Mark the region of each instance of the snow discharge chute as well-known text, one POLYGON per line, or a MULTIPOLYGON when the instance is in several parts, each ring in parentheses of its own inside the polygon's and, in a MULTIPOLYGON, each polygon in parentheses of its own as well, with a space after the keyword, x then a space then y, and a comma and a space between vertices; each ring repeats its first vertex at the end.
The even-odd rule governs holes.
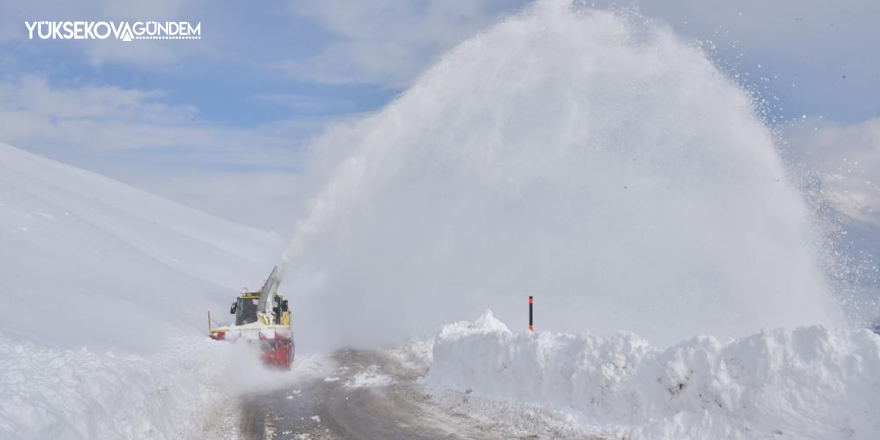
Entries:
POLYGON ((267 313, 271 311, 271 301, 276 294, 278 288, 282 281, 284 272, 280 266, 275 266, 266 280, 260 291, 260 295, 257 309, 262 313, 267 313))

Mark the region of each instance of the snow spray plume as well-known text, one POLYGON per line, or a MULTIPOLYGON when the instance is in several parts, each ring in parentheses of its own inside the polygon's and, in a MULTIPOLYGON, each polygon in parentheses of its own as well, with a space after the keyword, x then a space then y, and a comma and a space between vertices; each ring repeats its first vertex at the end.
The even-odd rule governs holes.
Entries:
POLYGON ((341 155, 333 170, 312 169, 331 176, 301 223, 288 256, 297 267, 291 291, 297 292, 298 339, 306 343, 370 344, 435 330, 441 323, 472 316, 486 308, 526 329, 523 299, 534 294, 542 306, 537 317, 543 330, 610 332, 630 329, 661 345, 704 332, 724 338, 756 331, 763 327, 839 322, 840 316, 821 268, 809 210, 787 178, 770 133, 755 114, 749 96, 722 74, 696 46, 682 42, 666 27, 643 23, 637 27, 615 13, 575 7, 561 1, 541 1, 455 48, 430 68, 414 86, 376 115, 349 127, 331 131, 314 146, 316 164, 332 162, 325 154, 341 155))

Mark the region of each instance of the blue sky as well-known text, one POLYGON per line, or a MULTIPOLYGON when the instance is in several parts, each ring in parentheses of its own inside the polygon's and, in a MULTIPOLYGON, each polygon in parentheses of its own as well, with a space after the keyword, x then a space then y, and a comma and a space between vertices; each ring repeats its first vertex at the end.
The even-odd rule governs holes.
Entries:
MULTIPOLYGON (((236 221, 250 222, 239 212, 297 197, 296 181, 309 140, 331 124, 357 119, 382 107, 411 84, 420 72, 443 52, 506 15, 518 13, 528 2, 513 0, 383 0, 364 2, 351 0, 263 2, 157 0, 153 2, 40 0, 26 3, 0 0, 0 141, 98 172, 236 221), (24 22, 37 20, 138 21, 187 21, 201 23, 202 40, 180 41, 30 41, 24 22)), ((725 71, 769 102, 769 118, 776 123, 805 117, 826 129, 872 132, 880 113, 879 3, 865 0, 834 1, 654 1, 587 1, 597 7, 638 8, 646 19, 671 25, 684 39, 702 41, 725 71)), ((835 143, 824 140, 825 152, 835 143)), ((799 142, 810 143, 801 131, 799 142)))

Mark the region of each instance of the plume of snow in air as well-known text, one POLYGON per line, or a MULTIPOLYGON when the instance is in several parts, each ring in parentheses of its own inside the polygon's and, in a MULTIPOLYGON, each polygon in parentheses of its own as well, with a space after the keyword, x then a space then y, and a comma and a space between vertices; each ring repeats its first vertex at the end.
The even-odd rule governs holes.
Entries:
POLYGON ((526 325, 526 296, 535 295, 537 328, 610 334, 621 329, 635 331, 659 345, 704 332, 723 338, 748 334, 764 327, 790 327, 805 324, 835 324, 840 319, 816 250, 810 211, 788 179, 771 134, 755 114, 750 98, 714 66, 695 45, 682 41, 666 27, 560 1, 539 1, 517 16, 510 17, 444 55, 413 86, 378 114, 328 133, 314 145, 313 176, 327 175, 283 260, 289 264, 287 292, 294 292, 299 340, 306 342, 370 344, 430 331, 441 324, 491 307, 505 322, 526 325))

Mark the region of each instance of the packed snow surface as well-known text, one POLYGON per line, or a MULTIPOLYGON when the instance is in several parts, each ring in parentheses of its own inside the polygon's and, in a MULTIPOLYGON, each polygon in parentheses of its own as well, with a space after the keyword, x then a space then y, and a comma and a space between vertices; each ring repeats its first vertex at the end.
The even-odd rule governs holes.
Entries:
POLYGON ((381 373, 377 365, 373 365, 355 374, 353 378, 345 382, 345 386, 353 388, 358 388, 380 386, 384 386, 390 384, 393 379, 391 376, 381 373))
POLYGON ((574 414, 581 423, 610 438, 661 439, 848 439, 875 440, 880 432, 880 337, 867 330, 837 329, 819 326, 767 331, 723 343, 711 336, 698 336, 664 349, 655 348, 634 334, 622 333, 606 338, 591 334, 537 333, 512 333, 488 311, 474 322, 461 322, 445 326, 433 343, 433 363, 426 381, 433 386, 467 390, 478 396, 545 406, 574 414))
POLYGON ((542 325, 560 331, 591 331, 606 337, 619 330, 637 331, 659 346, 705 332, 721 337, 748 335, 764 327, 838 323, 840 313, 831 297, 811 213, 788 178, 769 131, 755 114, 751 98, 713 65, 696 45, 681 41, 668 27, 645 20, 573 5, 570 1, 545 0, 477 35, 445 55, 406 92, 380 112, 360 122, 330 132, 314 146, 313 180, 318 190, 287 254, 295 276, 286 281, 301 295, 299 329, 305 343, 364 344, 397 339, 403 334, 426 333, 465 314, 492 308, 505 320, 519 319, 527 295, 540 297, 542 325))

